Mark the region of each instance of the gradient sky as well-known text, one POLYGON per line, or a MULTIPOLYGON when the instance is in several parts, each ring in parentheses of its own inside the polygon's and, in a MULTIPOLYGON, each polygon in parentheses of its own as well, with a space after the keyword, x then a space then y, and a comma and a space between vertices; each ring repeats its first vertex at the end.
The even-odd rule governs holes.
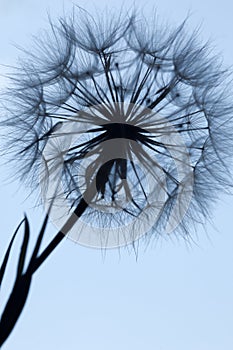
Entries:
MULTIPOLYGON (((133 252, 125 250, 111 250, 104 256, 100 251, 82 247, 68 240, 64 241, 39 270, 34 277, 27 304, 12 334, 3 347, 4 350, 37 350, 41 349, 124 350, 220 350, 233 348, 233 240, 232 229, 233 197, 222 196, 213 213, 212 224, 207 224, 204 231, 201 227, 194 236, 196 244, 187 245, 182 239, 162 237, 146 249, 140 248, 137 261, 133 252)), ((158 0, 157 2, 147 1, 145 11, 149 11, 155 4, 160 18, 178 24, 191 11, 190 30, 201 23, 203 39, 212 38, 215 52, 221 51, 226 64, 233 65, 233 23, 232 19, 233 7, 230 0, 214 1, 206 0, 174 1, 158 0)), ((0 0, 0 64, 14 65, 19 52, 14 45, 30 47, 30 37, 47 25, 47 10, 54 17, 72 6, 72 1, 50 0, 0 0)), ((43 216, 42 209, 34 208, 34 197, 26 198, 27 192, 23 186, 9 180, 15 169, 7 170, 2 161, 0 169, 0 198, 1 210, 0 233, 0 255, 1 257, 13 231, 23 216, 24 211, 28 214, 32 230, 31 244, 35 241, 43 216)), ((15 270, 14 257, 7 271, 9 273, 1 293, 0 305, 6 300, 15 270)), ((110 7, 117 6, 117 1, 101 1, 97 4, 87 1, 73 2, 88 9, 104 7, 107 2, 110 7)), ((0 88, 5 87, 6 81, 2 75, 6 73, 6 68, 0 66, 0 88)), ((21 244, 19 239, 12 253, 15 257, 21 244)), ((55 231, 51 227, 47 233, 47 240, 52 237, 55 231)), ((144 1, 135 0, 133 4, 142 6, 144 1)), ((130 2, 124 2, 129 7, 130 2)))

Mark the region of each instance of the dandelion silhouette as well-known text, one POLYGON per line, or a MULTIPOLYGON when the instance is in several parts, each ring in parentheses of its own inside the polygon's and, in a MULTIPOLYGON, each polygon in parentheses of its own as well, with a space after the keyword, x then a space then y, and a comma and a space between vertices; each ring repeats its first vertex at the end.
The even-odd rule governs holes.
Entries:
POLYGON ((11 77, 12 85, 8 92, 6 124, 10 130, 7 149, 11 152, 18 166, 21 179, 34 188, 40 185, 44 205, 50 208, 50 218, 60 231, 33 263, 33 274, 67 234, 73 240, 88 246, 106 248, 119 247, 136 241, 142 237, 150 239, 166 233, 179 233, 186 238, 198 223, 204 223, 219 192, 229 190, 231 183, 229 159, 232 145, 232 103, 229 97, 230 73, 222 68, 221 61, 218 56, 213 56, 208 44, 200 44, 197 30, 188 34, 185 21, 176 29, 158 23, 155 16, 150 21, 137 13, 101 14, 94 17, 83 9, 77 8, 70 17, 51 23, 51 33, 46 32, 35 40, 36 48, 28 52, 24 50, 27 55, 11 77))

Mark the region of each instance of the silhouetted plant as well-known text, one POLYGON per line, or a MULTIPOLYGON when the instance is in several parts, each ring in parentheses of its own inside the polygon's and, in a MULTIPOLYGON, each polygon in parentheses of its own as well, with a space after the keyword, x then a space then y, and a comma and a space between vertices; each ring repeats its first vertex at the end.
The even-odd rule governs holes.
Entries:
POLYGON ((48 216, 47 214, 43 224, 30 260, 26 269, 25 268, 25 260, 28 247, 30 232, 29 224, 28 220, 26 216, 21 222, 14 233, 7 250, 2 263, 0 270, 0 287, 1 287, 10 254, 11 249, 17 234, 22 225, 24 224, 24 236, 22 245, 19 257, 18 262, 17 272, 14 284, 12 290, 5 307, 1 316, 0 323, 0 347, 1 347, 10 334, 14 327, 23 309, 27 299, 31 283, 32 277, 34 273, 38 268, 41 264, 38 264, 39 255, 39 251, 48 220, 48 216))
POLYGON ((35 269, 44 261, 67 234, 74 240, 93 246, 109 247, 133 243, 145 233, 147 238, 155 237, 166 232, 179 232, 187 238, 197 223, 204 223, 220 191, 228 191, 232 183, 230 175, 230 159, 232 143, 232 102, 230 98, 230 73, 223 69, 219 55, 213 56, 208 44, 200 44, 197 30, 188 34, 185 21, 176 29, 158 23, 156 18, 152 16, 151 21, 136 13, 130 14, 100 14, 95 17, 78 7, 70 17, 61 19, 56 23, 51 23, 51 33, 45 32, 34 40, 35 48, 29 52, 25 49, 26 59, 21 60, 16 72, 10 77, 12 84, 7 93, 6 115, 5 124, 9 130, 7 148, 19 170, 17 174, 34 189, 41 183, 44 199, 49 204, 53 201, 51 216, 59 228, 59 232, 36 261, 35 269), (96 242, 94 236, 87 238, 90 232, 97 236, 96 242))

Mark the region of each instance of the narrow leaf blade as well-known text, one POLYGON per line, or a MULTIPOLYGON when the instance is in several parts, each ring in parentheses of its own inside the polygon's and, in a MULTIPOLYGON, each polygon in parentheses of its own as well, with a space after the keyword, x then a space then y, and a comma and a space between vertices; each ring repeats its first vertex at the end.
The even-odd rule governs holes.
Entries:
POLYGON ((16 229, 9 244, 9 245, 4 257, 3 262, 0 269, 0 288, 2 283, 2 282, 6 268, 10 253, 14 240, 19 230, 25 219, 25 217, 20 223, 16 229))
POLYGON ((25 261, 26 254, 29 240, 30 232, 29 223, 27 218, 25 215, 24 230, 24 237, 19 258, 18 265, 17 274, 17 278, 19 278, 22 274, 25 261))

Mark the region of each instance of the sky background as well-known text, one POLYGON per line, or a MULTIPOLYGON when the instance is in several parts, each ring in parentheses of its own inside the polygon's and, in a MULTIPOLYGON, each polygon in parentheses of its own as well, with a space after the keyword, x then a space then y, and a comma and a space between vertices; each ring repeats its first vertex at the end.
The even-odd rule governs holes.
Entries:
MULTIPOLYGON (((104 257, 101 251, 82 247, 67 240, 62 243, 38 271, 34 277, 27 304, 13 332, 3 347, 4 350, 78 349, 113 350, 220 350, 233 348, 233 237, 232 233, 233 209, 233 197, 227 197, 223 195, 213 213, 212 224, 207 224, 204 231, 201 227, 194 237, 196 244, 187 245, 182 239, 161 237, 156 243, 150 245, 146 250, 140 248, 137 261, 134 252, 125 250, 110 250, 104 257)), ((190 10, 191 16, 189 24, 191 30, 202 22, 202 39, 212 39, 217 52, 221 52, 227 65, 233 65, 233 23, 232 19, 233 7, 230 0, 214 1, 159 0, 155 4, 152 0, 146 2, 145 12, 156 6, 160 18, 172 23, 180 23, 190 10)), ((55 18, 73 5, 71 1, 51 0, 0 0, 0 64, 14 65, 19 54, 14 44, 30 47, 31 37, 47 25, 47 11, 55 18)), ((32 229, 31 244, 35 241, 43 216, 42 210, 34 207, 34 197, 26 199, 27 193, 23 185, 10 180, 15 169, 9 170, 2 161, 0 168, 0 203, 1 207, 0 234, 0 255, 1 257, 14 230, 23 216, 24 211, 28 214, 32 229)), ((15 261, 20 245, 19 238, 14 247, 12 260, 7 271, 7 279, 0 296, 0 310, 6 300, 15 270, 15 261)), ((101 1, 97 3, 86 1, 73 2, 88 9, 104 7, 107 2, 110 7, 119 7, 115 1, 101 1)), ((0 88, 4 88, 6 81, 3 76, 7 70, 0 65, 0 88)), ((47 232, 46 240, 50 239, 55 231, 51 226, 47 232)), ((134 0, 135 6, 143 6, 144 1, 134 0)), ((130 2, 125 1, 124 6, 129 6, 130 2)))

